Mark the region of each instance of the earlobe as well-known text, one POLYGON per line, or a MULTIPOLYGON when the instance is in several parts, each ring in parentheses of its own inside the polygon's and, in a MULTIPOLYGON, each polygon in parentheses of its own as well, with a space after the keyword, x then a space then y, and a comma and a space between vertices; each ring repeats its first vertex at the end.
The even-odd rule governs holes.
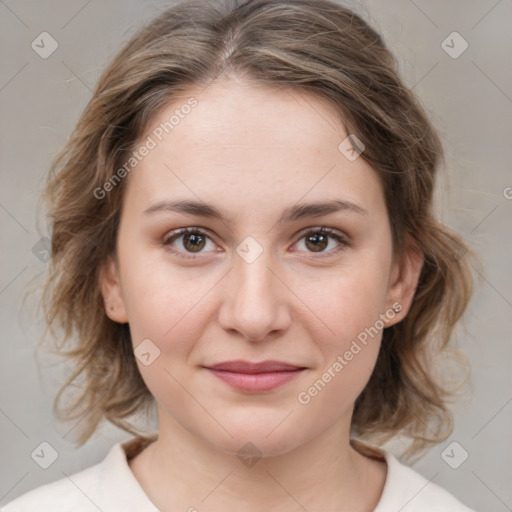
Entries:
POLYGON ((117 265, 113 258, 110 256, 103 266, 100 273, 100 285, 106 313, 109 318, 114 321, 120 323, 127 323, 128 321, 121 285, 119 277, 119 273, 117 265))
POLYGON ((396 314, 390 322, 388 326, 398 323, 407 315, 413 300, 422 270, 424 258, 420 250, 414 246, 410 246, 401 261, 396 263, 392 272, 389 286, 388 299, 389 307, 393 309, 396 314))

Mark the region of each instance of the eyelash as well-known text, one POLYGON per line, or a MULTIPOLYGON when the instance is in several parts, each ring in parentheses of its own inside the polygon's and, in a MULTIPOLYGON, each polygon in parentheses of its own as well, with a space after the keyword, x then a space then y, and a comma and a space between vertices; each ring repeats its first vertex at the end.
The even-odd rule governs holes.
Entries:
MULTIPOLYGON (((301 232, 298 242, 307 236, 314 234, 323 235, 327 235, 336 240, 340 245, 336 248, 327 252, 313 253, 318 255, 317 258, 328 257, 334 254, 337 254, 351 245, 344 236, 331 228, 321 227, 319 228, 314 228, 301 232)), ((187 259, 195 259, 200 257, 201 252, 195 255, 174 249, 169 245, 174 241, 181 236, 188 234, 195 234, 211 239, 205 232, 198 228, 182 228, 171 232, 170 232, 164 236, 162 244, 170 250, 174 254, 187 259)))

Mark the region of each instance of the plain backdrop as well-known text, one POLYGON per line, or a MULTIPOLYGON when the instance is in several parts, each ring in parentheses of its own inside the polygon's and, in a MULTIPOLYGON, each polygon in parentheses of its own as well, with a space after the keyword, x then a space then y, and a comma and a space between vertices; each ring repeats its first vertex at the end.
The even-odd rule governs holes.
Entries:
MULTIPOLYGON (((449 166, 439 185, 439 218, 460 233, 481 256, 486 269, 466 316, 466 332, 459 336, 458 344, 467 354, 472 366, 472 392, 454 406, 455 422, 453 435, 412 466, 431 481, 444 487, 470 507, 484 511, 512 511, 512 435, 512 405, 511 338, 512 288, 511 284, 512 144, 512 1, 370 0, 350 4, 379 30, 398 59, 406 82, 416 91, 444 140, 449 166), (456 470, 447 463, 446 452, 459 461, 467 454, 467 458, 456 470)), ((0 35, 1 39, 0 100, 1 168, 0 213, 2 243, 0 285, 1 318, 0 473, 0 505, 41 484, 55 480, 101 461, 113 444, 131 436, 107 425, 81 449, 72 448, 72 426, 59 424, 52 415, 52 399, 68 370, 33 349, 43 327, 35 317, 36 293, 22 309, 22 299, 30 283, 39 287, 46 267, 42 237, 48 236, 37 201, 51 158, 64 143, 89 97, 104 66, 138 27, 172 4, 164 1, 68 0, 0 0, 0 35), (46 441, 58 452, 58 459, 47 469, 41 468, 30 454, 46 441), (30 45, 43 32, 48 32, 59 47, 45 60, 30 45)))

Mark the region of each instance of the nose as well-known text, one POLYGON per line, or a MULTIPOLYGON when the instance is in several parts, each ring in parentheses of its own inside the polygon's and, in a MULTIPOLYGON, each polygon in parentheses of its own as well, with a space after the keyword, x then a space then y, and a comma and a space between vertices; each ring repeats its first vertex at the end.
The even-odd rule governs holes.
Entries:
POLYGON ((248 263, 241 257, 235 255, 234 267, 227 277, 224 299, 219 312, 219 323, 226 330, 235 333, 250 341, 261 341, 271 338, 287 330, 291 323, 291 318, 288 300, 291 293, 283 281, 271 267, 271 259, 265 256, 269 251, 264 251, 255 261, 248 263))

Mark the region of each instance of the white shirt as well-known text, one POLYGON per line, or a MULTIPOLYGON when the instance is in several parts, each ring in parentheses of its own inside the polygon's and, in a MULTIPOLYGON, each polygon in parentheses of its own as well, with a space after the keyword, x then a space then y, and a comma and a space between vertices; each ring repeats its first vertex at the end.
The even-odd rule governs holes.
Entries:
MULTIPOLYGON (((15 499, 3 507, 0 512, 160 512, 149 499, 133 474, 128 464, 128 459, 140 452, 155 437, 147 438, 135 437, 127 441, 114 445, 104 460, 98 464, 59 480, 36 488, 15 499)), ((427 480, 417 472, 399 462, 391 453, 381 449, 387 464, 387 475, 382 495, 374 512, 474 512, 441 487, 427 480)))

